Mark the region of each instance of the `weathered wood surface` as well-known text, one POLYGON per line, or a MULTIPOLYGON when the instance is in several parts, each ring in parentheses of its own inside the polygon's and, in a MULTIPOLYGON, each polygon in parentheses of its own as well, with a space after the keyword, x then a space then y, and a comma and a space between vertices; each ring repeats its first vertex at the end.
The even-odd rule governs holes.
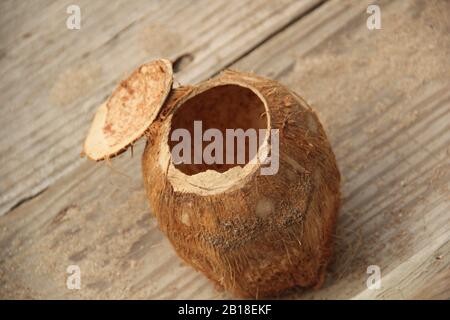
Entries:
POLYGON ((138 1, 112 2, 92 1, 78 1, 82 14, 82 30, 67 30, 65 22, 67 18, 66 9, 70 1, 53 2, 47 6, 45 2, 33 1, 30 7, 16 8, 15 3, 3 3, 2 18, 2 58, 0 62, 0 71, 4 80, 0 85, 0 98, 3 103, 0 113, 2 123, 0 133, 5 138, 0 147, 2 156, 0 170, 1 181, 0 216, 22 201, 41 192, 59 178, 71 172, 83 162, 78 156, 81 143, 97 106, 120 80, 138 65, 156 57, 176 58, 189 53, 195 59, 176 77, 178 81, 196 81, 214 74, 237 59, 272 34, 320 3, 318 0, 296 1, 238 1, 209 3, 204 1, 138 1), (24 13, 12 20, 7 12, 20 10, 24 13), (29 19, 29 11, 38 13, 35 19, 29 19))
POLYGON ((82 141, 95 108, 125 74, 141 63, 159 55, 173 59, 185 53, 194 57, 176 76, 181 83, 191 83, 208 78, 227 66, 276 78, 302 95, 317 110, 332 143, 343 178, 343 203, 336 235, 336 254, 325 286, 319 290, 294 290, 283 298, 450 298, 450 160, 450 22, 446 14, 450 9, 450 3, 445 1, 378 1, 382 11, 382 30, 369 31, 366 27, 368 1, 294 1, 214 2, 207 5, 201 1, 121 2, 112 6, 99 1, 79 1, 83 16, 81 31, 70 31, 65 28, 67 2, 37 1, 28 6, 2 1, 0 11, 1 129, 0 209, 5 215, 0 218, 0 298, 229 298, 227 293, 217 291, 203 276, 181 262, 159 230, 148 209, 140 174, 140 158, 143 142, 136 143, 133 158, 127 152, 107 165, 91 163, 78 157, 82 141), (79 264, 82 274, 82 290, 66 289, 67 265, 79 264), (369 265, 379 265, 382 275, 382 289, 368 291, 366 270, 369 265))

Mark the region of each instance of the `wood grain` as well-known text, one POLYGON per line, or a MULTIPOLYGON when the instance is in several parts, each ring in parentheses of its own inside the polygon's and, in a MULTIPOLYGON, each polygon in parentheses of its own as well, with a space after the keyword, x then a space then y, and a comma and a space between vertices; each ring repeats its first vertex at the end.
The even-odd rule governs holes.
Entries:
MULTIPOLYGON (((12 82, 1 82, 0 99, 12 102, 2 109, 2 134, 9 133, 9 139, 1 141, 1 193, 4 212, 22 198, 46 190, 0 218, 0 296, 6 298, 202 298, 213 299, 229 297, 227 293, 218 291, 200 274, 182 264, 158 229, 147 205, 140 175, 140 156, 144 142, 135 145, 133 158, 128 152, 108 164, 94 164, 77 158, 78 149, 95 107, 127 71, 152 54, 156 47, 138 47, 139 31, 145 37, 163 26, 170 32, 183 34, 189 41, 164 53, 170 59, 184 53, 192 53, 195 59, 175 76, 182 84, 210 77, 226 66, 275 78, 299 93, 315 108, 331 140, 343 178, 343 204, 336 234, 336 255, 325 285, 321 290, 294 290, 281 298, 298 299, 316 298, 389 299, 449 298, 450 186, 450 60, 450 23, 443 13, 450 11, 450 3, 443 1, 398 1, 377 1, 382 11, 382 30, 369 31, 366 27, 368 1, 329 1, 316 7, 318 2, 284 2, 277 9, 259 2, 220 4, 206 10, 197 1, 182 8, 171 2, 157 3, 157 25, 146 19, 146 12, 123 4, 123 14, 112 7, 90 21, 100 32, 98 41, 88 37, 79 45, 83 53, 60 52, 67 32, 56 28, 45 32, 53 44, 44 44, 38 35, 23 40, 42 44, 27 61, 21 49, 27 46, 5 38, 6 56, 0 60, 1 70, 12 82), (75 92, 73 101, 59 100, 56 92, 50 105, 49 95, 62 69, 62 60, 73 61, 83 80, 95 77, 94 86, 75 92), (68 290, 65 285, 67 265, 78 264, 82 272, 82 290, 68 290), (370 291, 366 285, 368 265, 379 265, 382 276, 382 289, 370 291), (100 66, 99 76, 83 69, 85 62, 100 66), (28 71, 29 79, 29 87, 18 85, 28 71), (39 71, 45 58, 49 60, 45 75, 39 71), (189 27, 173 31, 187 19, 189 27), (134 15, 131 25, 121 15, 134 15), (114 31, 107 32, 106 20, 114 31)), ((47 13, 56 12, 65 5, 51 4, 47 13)), ((30 28, 38 24, 27 19, 30 28)))
POLYGON ((82 14, 81 30, 68 30, 65 25, 67 6, 72 2, 58 1, 46 6, 45 2, 29 9, 37 11, 36 21, 28 17, 28 8, 18 19, 24 21, 23 34, 15 34, 15 39, 5 35, 1 50, 0 73, 6 81, 0 82, 0 100, 4 106, 0 109, 0 134, 9 138, 3 140, 0 146, 1 157, 0 170, 0 215, 44 190, 58 179, 77 168, 82 162, 78 156, 80 146, 96 108, 112 90, 114 86, 138 65, 158 57, 174 59, 184 54, 191 54, 195 59, 175 76, 178 82, 196 81, 213 75, 278 30, 299 18, 306 12, 322 2, 317 0, 276 2, 270 1, 237 1, 209 3, 205 1, 137 1, 108 2, 99 1, 79 1, 82 14))

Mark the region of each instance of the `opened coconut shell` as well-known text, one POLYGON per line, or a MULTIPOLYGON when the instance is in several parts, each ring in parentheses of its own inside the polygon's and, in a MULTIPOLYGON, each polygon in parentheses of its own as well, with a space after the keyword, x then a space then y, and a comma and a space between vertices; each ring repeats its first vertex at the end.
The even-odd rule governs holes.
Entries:
POLYGON ((314 111, 297 95, 277 82, 250 74, 232 71, 226 71, 217 77, 193 87, 177 90, 170 95, 160 115, 152 125, 149 134, 151 141, 147 144, 142 161, 144 183, 151 206, 161 229, 168 237, 179 256, 218 285, 242 297, 260 297, 275 296, 292 287, 318 287, 323 283, 332 248, 332 238, 340 201, 339 181, 340 176, 333 153, 324 130, 314 111), (225 134, 226 129, 262 129, 265 134, 257 152, 259 156, 270 156, 280 162, 276 174, 262 175, 261 170, 266 164, 247 160, 242 164, 177 164, 172 161, 172 152, 175 145, 171 138, 174 130, 183 128, 194 134, 193 121, 202 120, 203 129, 216 128, 225 134), (274 149, 272 129, 279 129, 279 151, 274 149))

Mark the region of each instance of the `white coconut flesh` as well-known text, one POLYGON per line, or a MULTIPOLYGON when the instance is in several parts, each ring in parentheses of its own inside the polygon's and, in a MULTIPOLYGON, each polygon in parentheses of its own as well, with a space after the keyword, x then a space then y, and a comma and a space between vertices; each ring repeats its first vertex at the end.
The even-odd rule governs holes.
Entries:
POLYGON ((84 144, 84 152, 88 158, 98 161, 113 157, 118 154, 124 151, 138 139, 142 137, 156 118, 168 95, 172 86, 173 72, 171 62, 164 59, 160 59, 148 63, 141 66, 136 70, 125 80, 120 83, 106 102, 99 107, 96 113, 92 124, 84 144))

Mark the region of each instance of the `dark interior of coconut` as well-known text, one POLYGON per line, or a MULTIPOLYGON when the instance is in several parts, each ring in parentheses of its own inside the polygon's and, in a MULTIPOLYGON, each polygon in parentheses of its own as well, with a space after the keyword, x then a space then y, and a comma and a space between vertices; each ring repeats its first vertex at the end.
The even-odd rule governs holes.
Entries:
MULTIPOLYGON (((174 146, 181 144, 182 138, 172 142, 172 135, 176 129, 187 129, 190 134, 190 163, 174 164, 176 168, 185 174, 192 175, 209 170, 214 170, 218 172, 224 172, 235 166, 245 166, 254 156, 255 147, 251 146, 249 136, 245 136, 245 144, 239 144, 235 137, 227 136, 226 129, 241 129, 248 134, 248 129, 255 129, 256 137, 256 148, 261 145, 268 125, 265 106, 263 102, 251 89, 234 84, 214 87, 194 96, 183 103, 175 112, 173 116, 169 138, 169 146, 172 153, 174 146), (201 152, 214 141, 214 137, 209 141, 203 141, 202 136, 208 129, 219 129, 223 138, 222 148, 223 158, 215 152, 211 152, 215 160, 222 158, 223 164, 218 163, 206 164, 201 152), (200 152, 195 153, 201 157, 201 163, 194 163, 194 145, 197 138, 201 139, 202 148, 197 148, 200 152), (194 133, 194 121, 201 121, 201 135, 196 134, 198 130, 194 133), (238 163, 237 152, 244 152, 245 158, 244 163, 238 163), (226 148, 228 137, 234 138, 234 148, 226 148), (232 153, 233 163, 226 163, 227 158, 226 151, 232 153), (264 135, 259 135, 262 128, 264 135)), ((180 155, 185 156, 181 151, 180 155)), ((199 122, 196 127, 199 128, 199 122)))

